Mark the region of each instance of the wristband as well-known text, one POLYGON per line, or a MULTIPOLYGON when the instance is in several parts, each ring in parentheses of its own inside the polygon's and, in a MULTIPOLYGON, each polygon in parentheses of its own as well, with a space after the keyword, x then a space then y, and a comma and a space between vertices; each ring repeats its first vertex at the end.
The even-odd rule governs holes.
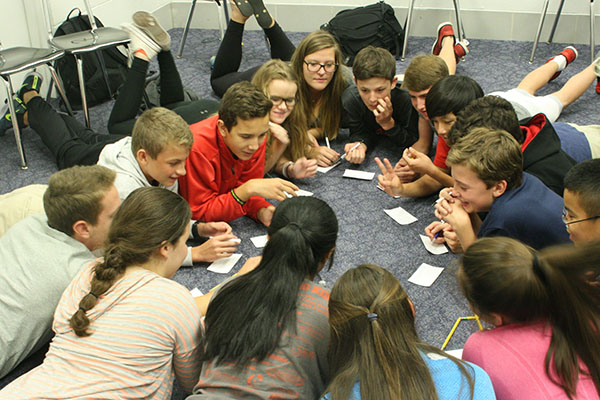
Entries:
POLYGON ((200 236, 198 232, 198 225, 199 225, 201 221, 197 220, 192 224, 191 233, 192 233, 192 237, 195 239, 199 238, 200 236))
POLYGON ((233 197, 239 204, 243 206, 246 202, 240 199, 234 191, 232 188, 231 193, 233 197))
POLYGON ((289 161, 285 163, 282 168, 282 175, 286 178, 290 178, 290 177, 287 172, 287 171, 289 168, 289 167, 294 165, 294 163, 293 161, 289 161))

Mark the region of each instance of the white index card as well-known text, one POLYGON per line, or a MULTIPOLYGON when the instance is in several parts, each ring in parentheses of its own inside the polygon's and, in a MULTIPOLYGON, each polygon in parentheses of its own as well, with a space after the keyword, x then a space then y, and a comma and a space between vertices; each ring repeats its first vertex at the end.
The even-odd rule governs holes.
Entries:
POLYGON ((257 236, 250 239, 253 244, 256 248, 260 248, 265 247, 268 240, 268 235, 263 235, 261 236, 257 236))
POLYGON ((212 272, 223 274, 229 273, 233 267, 239 260, 242 256, 242 254, 232 254, 231 256, 217 260, 210 265, 207 269, 212 272))
POLYGON ((462 359, 462 357, 463 349, 457 349, 453 350, 450 350, 445 352, 457 358, 462 359))
POLYGON ((374 172, 369 172, 350 169, 346 169, 343 175, 343 177, 358 179, 365 180, 371 180, 374 178, 375 174, 374 172))
POLYGON ((443 254, 448 253, 448 249, 446 247, 443 243, 436 243, 431 241, 427 236, 423 235, 419 235, 420 238, 427 251, 435 255, 439 255, 443 254))
POLYGON ((190 291, 191 294, 194 298, 202 296, 204 294, 196 287, 190 291))
POLYGON ((444 269, 443 267, 437 267, 424 263, 422 263, 419 267, 408 280, 410 282, 421 286, 430 287, 440 275, 444 269))
POLYGON ((317 167, 317 171, 321 173, 326 173, 330 171, 332 169, 341 164, 341 160, 338 160, 337 162, 332 165, 328 167, 317 167))
MULTIPOLYGON (((299 189, 299 190, 295 192, 297 196, 309 196, 307 197, 313 196, 313 193, 302 189, 299 189)), ((286 197, 290 198, 293 196, 287 192, 284 192, 286 196, 286 197)))
POLYGON ((397 207, 393 209, 385 210, 383 211, 387 214, 398 223, 402 225, 407 225, 417 221, 417 218, 412 215, 405 210, 401 207, 397 207))

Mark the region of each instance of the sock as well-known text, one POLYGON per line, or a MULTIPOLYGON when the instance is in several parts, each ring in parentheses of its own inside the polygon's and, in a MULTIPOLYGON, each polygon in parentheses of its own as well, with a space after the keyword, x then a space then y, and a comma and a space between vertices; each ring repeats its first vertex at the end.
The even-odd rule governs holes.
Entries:
POLYGON ((556 71, 562 71, 566 68, 567 64, 567 60, 565 56, 561 54, 554 57, 549 61, 554 62, 558 65, 558 70, 556 71))

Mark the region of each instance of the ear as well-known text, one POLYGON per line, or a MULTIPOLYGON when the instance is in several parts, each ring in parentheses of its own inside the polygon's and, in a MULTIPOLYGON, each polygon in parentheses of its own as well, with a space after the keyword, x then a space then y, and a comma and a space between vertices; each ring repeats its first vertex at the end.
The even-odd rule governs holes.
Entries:
POLYGON ((90 224, 87 222, 83 220, 77 220, 72 226, 73 233, 73 237, 77 240, 80 241, 84 241, 90 238, 90 224))
POLYGON ((417 316, 416 315, 414 304, 410 298, 409 296, 408 300, 410 307, 412 311, 413 317, 417 316))
POLYGON ((356 87, 357 85, 357 81, 356 77, 353 76, 353 81, 355 85, 356 87))
POLYGON ((144 165, 147 164, 149 156, 149 155, 145 149, 139 149, 136 154, 136 159, 140 165, 144 165))
POLYGON ((487 317, 487 321, 496 327, 499 327, 505 325, 509 323, 508 319, 502 315, 497 313, 490 313, 487 317))
POLYGON ((395 75, 391 83, 391 89, 394 89, 396 86, 398 81, 398 77, 396 76, 395 75))
POLYGON ((497 198, 501 196, 506 190, 507 186, 507 182, 506 180, 502 180, 493 185, 492 190, 492 194, 494 198, 497 198))
POLYGON ((228 134, 228 130, 223 120, 219 119, 217 122, 217 127, 220 133, 223 138, 228 134))
POLYGON ((166 259, 168 259, 172 247, 171 243, 164 241, 161 245, 161 246, 158 250, 158 254, 162 257, 166 259))

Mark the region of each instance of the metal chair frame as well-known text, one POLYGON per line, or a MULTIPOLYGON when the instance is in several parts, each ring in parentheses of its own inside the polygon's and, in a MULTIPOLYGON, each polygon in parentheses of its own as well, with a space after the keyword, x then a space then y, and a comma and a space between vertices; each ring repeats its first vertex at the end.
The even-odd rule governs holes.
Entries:
MULTIPOLYGON (((227 0, 219 0, 221 1, 209 0, 211 1, 215 1, 218 11, 218 18, 220 34, 221 40, 224 36, 224 27, 223 18, 225 21, 225 26, 229 20, 229 12, 226 4, 227 0), (223 3, 219 2, 222 1, 223 3)), ((197 0, 192 0, 185 28, 184 29, 177 56, 178 58, 182 58, 183 51, 186 41, 190 27, 194 12, 197 0)))
MULTIPOLYGON (((549 4, 549 0, 544 0, 541 14, 530 58, 529 63, 533 63, 533 61, 540 37, 549 4)), ((594 0, 590 0, 590 43, 591 63, 593 63, 595 59, 595 47, 594 24, 594 0)), ((548 41, 548 43, 552 43, 553 38, 563 7, 565 0, 561 0, 557 12, 548 41)))

